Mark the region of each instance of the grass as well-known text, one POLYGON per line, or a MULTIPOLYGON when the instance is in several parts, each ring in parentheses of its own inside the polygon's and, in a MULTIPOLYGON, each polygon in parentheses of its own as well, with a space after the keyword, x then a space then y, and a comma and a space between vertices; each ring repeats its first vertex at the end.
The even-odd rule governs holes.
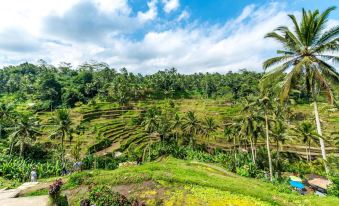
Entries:
POLYGON ((14 188, 18 186, 20 184, 17 182, 12 180, 8 180, 1 177, 0 178, 0 189, 9 188, 14 188))
MULTIPOLYGON (((293 193, 286 193, 282 192, 273 184, 256 179, 244 178, 217 168, 216 166, 202 165, 172 158, 168 158, 158 162, 147 163, 143 165, 117 169, 112 171, 99 170, 83 172, 79 175, 84 177, 81 187, 92 185, 108 185, 112 186, 136 184, 142 185, 145 182, 152 181, 158 184, 152 193, 159 193, 160 189, 164 190, 163 195, 156 197, 166 205, 171 205, 175 202, 184 202, 188 205, 198 202, 210 203, 210 205, 217 205, 222 201, 239 201, 237 205, 252 205, 249 203, 256 203, 254 205, 301 205, 310 206, 339 205, 339 199, 334 197, 328 197, 322 198, 312 195, 303 196, 293 193)), ((155 198, 149 198, 141 192, 135 192, 134 195, 147 201, 155 198)), ((74 191, 79 191, 75 189, 81 186, 73 186, 74 191)), ((149 193, 151 190, 144 189, 144 192, 149 193)), ((76 200, 78 194, 72 194, 76 200)), ((72 184, 70 180, 68 184, 72 184)))

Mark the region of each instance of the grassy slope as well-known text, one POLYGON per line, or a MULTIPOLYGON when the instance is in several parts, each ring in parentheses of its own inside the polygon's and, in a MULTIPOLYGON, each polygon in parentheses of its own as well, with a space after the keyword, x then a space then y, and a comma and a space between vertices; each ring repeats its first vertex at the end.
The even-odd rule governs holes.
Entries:
POLYGON ((314 206, 333 205, 339 205, 339 199, 332 197, 321 198, 316 196, 302 196, 292 193, 288 194, 279 191, 274 185, 260 180, 241 177, 231 173, 222 170, 215 166, 210 166, 203 164, 170 158, 157 162, 148 163, 141 166, 134 166, 110 171, 100 170, 83 172, 82 176, 86 178, 82 185, 73 188, 68 185, 68 192, 72 204, 76 205, 80 199, 87 195, 87 187, 90 185, 106 185, 115 186, 122 191, 123 186, 134 185, 128 195, 135 196, 151 205, 155 204, 155 199, 159 200, 165 205, 173 205, 174 203, 188 205, 204 204, 215 205, 227 202, 237 205, 310 205, 314 206), (145 186, 145 182, 153 181, 157 185, 151 188, 145 186))

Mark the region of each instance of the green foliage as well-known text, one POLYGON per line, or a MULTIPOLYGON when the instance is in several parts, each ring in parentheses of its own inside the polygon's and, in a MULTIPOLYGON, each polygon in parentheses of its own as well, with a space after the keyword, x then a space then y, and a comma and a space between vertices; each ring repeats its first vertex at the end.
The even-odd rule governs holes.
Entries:
POLYGON ((338 176, 334 176, 329 179, 333 182, 332 183, 328 189, 328 194, 338 197, 339 197, 339 178, 338 176))
POLYGON ((37 162, 27 161, 21 158, 8 156, 9 155, 0 155, 0 176, 5 177, 3 178, 11 179, 22 182, 30 179, 30 173, 32 170, 34 166, 36 170, 38 175, 38 178, 46 178, 48 177, 59 176, 61 173, 62 166, 60 161, 41 163, 37 162))
POLYGON ((127 206, 131 205, 131 204, 128 199, 124 196, 116 192, 113 192, 111 188, 107 186, 99 186, 94 188, 93 188, 90 193, 89 196, 90 201, 98 206, 127 206))

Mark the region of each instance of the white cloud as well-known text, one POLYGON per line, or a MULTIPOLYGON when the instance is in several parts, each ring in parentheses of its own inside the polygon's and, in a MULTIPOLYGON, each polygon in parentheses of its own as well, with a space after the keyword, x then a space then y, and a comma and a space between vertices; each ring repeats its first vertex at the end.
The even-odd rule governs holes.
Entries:
MULTIPOLYGON (((200 72, 223 72, 245 68, 259 70, 264 59, 274 54, 279 45, 273 41, 263 38, 266 33, 281 25, 290 25, 286 10, 277 4, 271 4, 261 7, 250 5, 245 8, 239 16, 220 24, 212 24, 194 21, 186 10, 179 10, 170 22, 160 21, 164 25, 160 25, 157 7, 160 0, 149 0, 147 4, 147 11, 133 11, 126 0, 107 1, 103 0, 53 0, 49 1, 43 0, 24 1, 12 0, 0 7, 0 65, 16 64, 25 61, 35 62, 41 58, 56 65, 60 62, 69 62, 76 65, 89 60, 104 61, 116 68, 125 67, 132 71, 144 73, 151 73, 161 69, 175 67, 181 72, 187 73, 200 72), (46 23, 62 32, 44 30, 46 23), (132 39, 128 36, 137 34, 140 30, 146 34, 132 39), (89 16, 89 18, 78 18, 82 15, 89 16), (58 21, 48 21, 52 17, 58 21), (150 21, 155 25, 144 24, 150 21), (189 18, 190 21, 180 22, 189 18), (133 28, 139 29, 134 32, 133 28)), ((338 20, 330 20, 329 25, 338 25, 338 20)))
POLYGON ((144 22, 155 19, 157 16, 157 0, 151 0, 147 3, 148 7, 148 10, 145 12, 143 12, 139 11, 137 15, 138 19, 142 22, 144 22))
POLYGON ((187 10, 183 10, 185 11, 182 11, 180 15, 178 16, 177 20, 180 21, 188 19, 190 16, 189 12, 187 10))
POLYGON ((174 11, 179 8, 180 5, 179 0, 162 0, 163 5, 164 3, 164 8, 163 8, 166 13, 170 13, 170 12, 174 11))

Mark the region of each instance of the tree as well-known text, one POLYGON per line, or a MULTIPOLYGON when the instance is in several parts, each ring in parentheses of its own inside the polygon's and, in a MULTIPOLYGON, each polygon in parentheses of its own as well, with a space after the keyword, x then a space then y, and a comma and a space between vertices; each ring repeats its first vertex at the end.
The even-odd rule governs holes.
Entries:
POLYGON ((173 130, 175 134, 175 138, 177 144, 178 142, 178 134, 180 131, 182 124, 182 120, 178 114, 176 113, 173 120, 172 121, 172 132, 173 130))
POLYGON ((20 115, 16 123, 16 126, 8 129, 12 131, 12 132, 9 137, 10 139, 11 145, 10 152, 11 154, 14 145, 18 145, 20 148, 20 156, 22 157, 24 149, 25 144, 28 144, 33 142, 40 133, 38 130, 39 125, 35 118, 30 117, 30 115, 23 114, 21 115, 20 115))
POLYGON ((56 127, 54 131, 50 136, 50 138, 55 139, 60 139, 61 141, 61 156, 63 164, 64 162, 64 141, 66 137, 72 138, 72 129, 71 127, 72 123, 69 111, 68 109, 63 108, 61 109, 56 110, 55 115, 55 117, 51 120, 54 122, 54 126, 56 127))
POLYGON ((3 131, 6 127, 10 126, 10 122, 11 123, 15 113, 13 105, 11 104, 0 103, 0 138, 2 138, 3 132, 3 131))
POLYGON ((281 100, 285 100, 289 95, 291 89, 297 85, 303 77, 305 85, 307 91, 312 94, 317 130, 319 137, 322 154, 325 164, 325 169, 327 173, 325 146, 323 141, 320 121, 317 104, 317 98, 320 88, 324 90, 330 104, 335 100, 330 85, 330 81, 338 82, 339 76, 336 69, 328 62, 332 60, 334 64, 337 64, 339 59, 337 55, 330 55, 327 53, 338 51, 339 47, 339 25, 333 27, 325 31, 326 25, 329 15, 336 7, 331 7, 320 13, 319 10, 306 12, 303 8, 301 20, 299 23, 294 15, 288 15, 293 24, 293 32, 286 26, 279 26, 275 31, 269 33, 264 37, 273 39, 281 43, 284 49, 276 52, 281 55, 266 60, 263 64, 265 70, 276 65, 281 64, 266 73, 261 82, 263 87, 276 78, 282 76, 286 71, 287 73, 282 84, 280 95, 281 100))
POLYGON ((206 137, 208 141, 208 146, 210 143, 210 137, 211 133, 215 132, 218 128, 218 126, 215 121, 212 117, 206 117, 203 122, 202 125, 202 134, 206 137))
POLYGON ((298 139, 302 139, 303 142, 307 144, 306 149, 307 161, 310 161, 311 159, 311 155, 310 148, 311 142, 317 142, 319 138, 319 136, 316 131, 314 126, 309 122, 303 122, 296 127, 297 128, 292 128, 292 131, 294 131, 294 136, 298 138, 298 139))
POLYGON ((269 166, 270 180, 273 181, 273 171, 271 155, 270 147, 269 130, 269 121, 268 119, 269 111, 273 109, 272 105, 269 98, 266 96, 261 99, 258 99, 256 103, 263 112, 264 113, 265 125, 266 144, 267 153, 269 162, 269 166))
POLYGON ((262 135, 263 131, 262 127, 263 117, 256 111, 248 110, 244 110, 246 111, 241 122, 240 136, 244 137, 249 139, 251 148, 252 158, 253 163, 256 164, 256 145, 255 147, 258 138, 262 135))
MULTIPOLYGON (((238 122, 232 122, 230 123, 226 123, 224 126, 224 133, 225 137, 229 140, 233 140, 233 148, 235 160, 237 160, 236 143, 237 137, 239 138, 239 131, 241 131, 241 124, 238 122)), ((239 146, 240 148, 240 138, 239 140, 238 138, 239 146)))
POLYGON ((193 111, 188 111, 190 112, 187 112, 183 120, 183 124, 182 126, 183 130, 186 135, 189 135, 189 145, 192 147, 194 147, 195 141, 195 137, 201 130, 201 123, 198 119, 193 111))

